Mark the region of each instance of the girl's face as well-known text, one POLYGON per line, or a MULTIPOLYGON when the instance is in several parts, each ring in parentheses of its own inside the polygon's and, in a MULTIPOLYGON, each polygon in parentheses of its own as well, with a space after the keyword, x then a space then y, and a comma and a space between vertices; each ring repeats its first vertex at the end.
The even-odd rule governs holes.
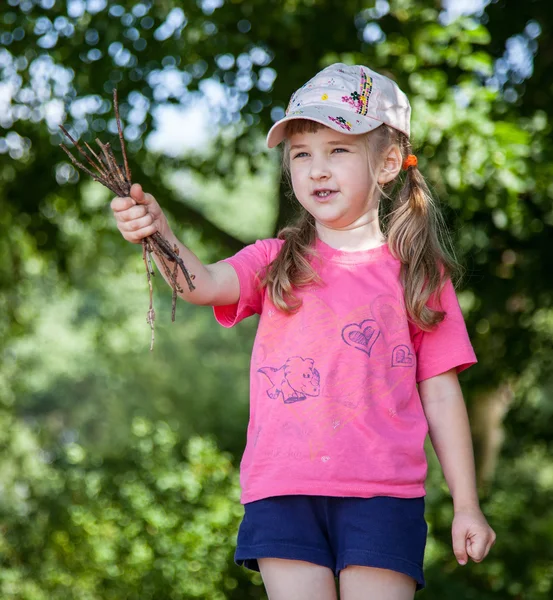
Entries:
POLYGON ((290 171, 294 193, 300 203, 315 219, 318 227, 333 229, 354 229, 374 220, 378 207, 378 196, 375 192, 375 183, 370 173, 366 136, 345 134, 323 126, 315 132, 296 133, 289 137, 290 171))

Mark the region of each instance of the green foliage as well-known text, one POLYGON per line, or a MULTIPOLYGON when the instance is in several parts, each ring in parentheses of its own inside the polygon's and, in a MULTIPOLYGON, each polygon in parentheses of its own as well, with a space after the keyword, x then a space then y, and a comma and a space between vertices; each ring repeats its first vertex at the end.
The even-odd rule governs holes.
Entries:
POLYGON ((431 465, 427 509, 431 535, 427 552, 428 588, 420 598, 544 600, 552 596, 553 522, 551 506, 552 393, 552 281, 547 258, 551 249, 553 172, 550 3, 544 0, 523 3, 491 2, 484 14, 446 21, 436 1, 278 0, 224 1, 216 9, 208 2, 185 1, 80 3, 10 0, 0 7, 0 70, 2 78, 0 153, 0 376, 0 596, 28 600, 79 598, 263 598, 259 580, 232 566, 232 552, 239 515, 236 474, 229 457, 215 448, 212 439, 238 463, 248 411, 248 361, 255 328, 254 319, 229 332, 215 325, 210 309, 178 305, 176 324, 169 324, 170 293, 156 280, 156 348, 148 353, 147 290, 138 248, 122 242, 108 211, 109 195, 77 173, 56 146, 60 139, 52 116, 57 110, 82 140, 114 140, 110 90, 117 84, 134 178, 161 201, 180 237, 206 262, 214 262, 287 222, 294 210, 277 178, 277 157, 263 149, 263 137, 292 92, 324 65, 337 61, 365 63, 397 79, 413 105, 413 138, 421 166, 442 206, 467 273, 460 299, 480 363, 461 377, 469 406, 507 380, 516 392, 501 430, 490 428, 491 443, 502 446, 500 459, 483 504, 499 539, 489 558, 480 565, 457 566, 450 545, 451 504, 435 461, 431 465), (170 157, 151 150, 147 142, 159 106, 185 107, 198 98, 214 118, 208 147, 170 157), (503 56, 508 38, 522 34, 532 56, 534 75, 525 80, 503 56), (214 82, 224 85, 225 99, 218 104, 199 93, 214 82))
MULTIPOLYGON (((232 566, 233 541, 242 511, 236 472, 227 456, 219 452, 212 440, 193 437, 182 447, 177 433, 166 423, 137 418, 133 420, 129 447, 120 456, 94 460, 89 458, 85 448, 75 443, 68 444, 53 463, 43 458, 40 471, 36 469, 36 456, 27 432, 20 427, 10 435, 12 455, 18 453, 24 459, 17 472, 4 472, 3 484, 12 485, 18 497, 3 497, 0 511, 3 527, 0 537, 0 592, 3 598, 27 600, 85 598, 90 600, 164 598, 184 599, 201 598, 225 599, 240 585, 232 566)), ((2 425, 15 425, 3 416, 2 425)))
POLYGON ((546 600, 551 597, 553 586, 550 567, 553 563, 553 516, 550 506, 551 489, 553 484, 551 462, 545 444, 530 439, 522 443, 519 456, 504 462, 497 472, 492 491, 482 499, 482 508, 497 534, 497 542, 486 559, 480 564, 470 563, 463 567, 459 566, 453 554, 451 543, 451 524, 453 513, 449 493, 436 459, 428 445, 430 468, 427 483, 427 506, 426 517, 429 527, 429 537, 425 555, 425 576, 429 586, 420 594, 420 598, 435 600, 446 598, 484 600, 546 600))

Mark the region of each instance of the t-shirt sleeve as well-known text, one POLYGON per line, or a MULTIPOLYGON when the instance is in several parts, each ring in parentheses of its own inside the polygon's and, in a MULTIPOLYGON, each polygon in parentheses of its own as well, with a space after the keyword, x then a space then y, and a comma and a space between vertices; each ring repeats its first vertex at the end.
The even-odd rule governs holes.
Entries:
MULTIPOLYGON (((476 356, 472 347, 464 319, 452 282, 448 279, 440 295, 441 303, 441 308, 446 314, 443 321, 430 332, 426 332, 417 328, 418 333, 414 337, 414 347, 417 357, 417 383, 424 380, 441 374, 453 368, 459 373, 477 362, 476 356)), ((428 303, 429 308, 439 309, 440 305, 435 295, 428 303)))
POLYGON ((261 239, 252 244, 247 246, 234 255, 219 262, 226 262, 232 266, 236 272, 239 280, 240 294, 238 302, 234 304, 218 306, 213 306, 214 316, 218 323, 225 327, 230 328, 242 320, 254 314, 260 314, 262 309, 264 290, 260 288, 260 274, 270 262, 267 244, 261 239))

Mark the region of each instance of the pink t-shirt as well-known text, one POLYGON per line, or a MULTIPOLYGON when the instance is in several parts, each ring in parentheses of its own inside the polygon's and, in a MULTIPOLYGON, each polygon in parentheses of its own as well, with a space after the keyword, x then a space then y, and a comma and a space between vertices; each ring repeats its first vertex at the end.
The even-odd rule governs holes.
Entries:
POLYGON ((425 332, 408 322, 399 275, 401 263, 392 256, 387 245, 365 251, 346 252, 337 250, 319 240, 315 243, 321 259, 314 259, 313 265, 324 282, 298 291, 304 304, 296 314, 288 315, 275 308, 264 289, 259 291, 257 275, 275 258, 284 241, 276 239, 265 239, 248 246, 226 260, 236 271, 240 284, 240 300, 234 305, 214 307, 215 318, 222 325, 229 328, 252 314, 261 314, 251 360, 250 411, 246 448, 241 463, 242 504, 271 496, 294 494, 369 497, 375 496, 418 497, 425 495, 424 483, 427 471, 424 443, 427 432, 427 425, 416 383, 455 368, 459 372, 477 362, 452 284, 448 282, 441 295, 442 307, 448 314, 433 332, 425 332))

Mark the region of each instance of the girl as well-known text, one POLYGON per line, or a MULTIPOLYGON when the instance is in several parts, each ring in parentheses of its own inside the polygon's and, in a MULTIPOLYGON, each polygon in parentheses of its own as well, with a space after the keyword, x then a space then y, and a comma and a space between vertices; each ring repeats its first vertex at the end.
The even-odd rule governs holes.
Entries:
POLYGON ((238 535, 236 562, 261 572, 270 600, 336 600, 336 576, 342 600, 412 600, 416 590, 424 587, 423 560, 427 529, 424 517, 424 484, 427 468, 423 444, 428 431, 452 493, 455 513, 452 528, 453 551, 460 564, 485 558, 496 538, 479 507, 469 423, 457 375, 476 361, 452 283, 455 264, 441 242, 439 217, 410 146, 410 105, 404 93, 389 79, 365 67, 336 64, 322 70, 293 95, 285 117, 274 125, 267 136, 269 148, 284 142, 284 168, 301 209, 298 223, 281 231, 277 239, 260 240, 221 262, 205 266, 175 238, 156 200, 135 184, 129 198, 115 198, 111 206, 124 239, 135 243, 157 231, 177 245, 185 264, 196 277, 194 292, 182 281, 182 298, 195 304, 212 305, 216 320, 227 328, 253 314, 261 315, 251 361, 251 406, 246 449, 241 463, 242 502, 246 510, 238 535))

